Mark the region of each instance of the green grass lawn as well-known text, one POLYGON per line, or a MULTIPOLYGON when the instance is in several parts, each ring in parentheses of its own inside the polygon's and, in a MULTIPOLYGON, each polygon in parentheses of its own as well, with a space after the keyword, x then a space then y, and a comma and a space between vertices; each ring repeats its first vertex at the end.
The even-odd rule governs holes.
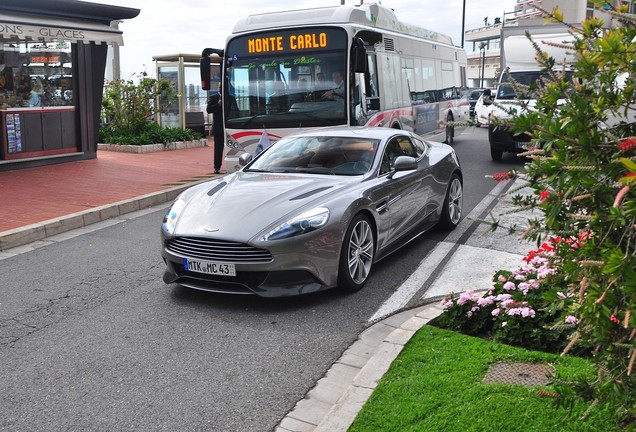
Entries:
POLYGON ((579 376, 594 377, 593 367, 585 359, 526 350, 492 342, 427 325, 417 332, 391 366, 351 426, 349 432, 371 431, 376 432, 401 431, 455 431, 512 432, 619 431, 616 418, 609 409, 596 408, 584 421, 580 419, 588 406, 579 403, 571 411, 555 407, 554 399, 538 396, 537 390, 550 390, 550 387, 526 387, 522 385, 486 384, 481 382, 492 364, 499 362, 550 363, 564 380, 579 376))

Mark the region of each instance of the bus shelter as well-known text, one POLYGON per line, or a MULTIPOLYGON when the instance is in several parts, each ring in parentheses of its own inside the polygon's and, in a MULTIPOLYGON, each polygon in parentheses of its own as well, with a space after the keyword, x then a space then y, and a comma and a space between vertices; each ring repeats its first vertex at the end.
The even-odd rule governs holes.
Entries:
POLYGON ((206 111, 207 101, 210 95, 216 92, 217 85, 221 78, 221 57, 212 58, 211 71, 212 82, 211 91, 202 90, 201 83, 199 61, 201 54, 174 54, 153 56, 156 66, 156 79, 165 79, 171 83, 175 96, 167 103, 163 104, 157 119, 160 124, 165 127, 178 127, 191 129, 205 135, 206 129, 210 122, 209 116, 206 111))

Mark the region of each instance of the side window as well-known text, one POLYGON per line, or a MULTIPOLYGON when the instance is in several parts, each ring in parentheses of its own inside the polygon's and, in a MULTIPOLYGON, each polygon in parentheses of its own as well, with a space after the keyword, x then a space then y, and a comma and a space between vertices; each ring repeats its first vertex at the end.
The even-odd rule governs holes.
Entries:
POLYGON ((428 146, 421 140, 415 137, 412 141, 413 145, 418 156, 419 157, 420 157, 425 154, 426 154, 428 146))
POLYGON ((383 154, 380 169, 380 175, 386 174, 392 171, 394 168, 395 161, 398 157, 403 155, 418 158, 419 156, 413 143, 406 137, 396 137, 389 141, 383 154))
POLYGON ((398 155, 404 155, 413 157, 418 158, 419 156, 414 146, 409 138, 403 137, 401 137, 397 139, 400 147, 400 154, 398 155))

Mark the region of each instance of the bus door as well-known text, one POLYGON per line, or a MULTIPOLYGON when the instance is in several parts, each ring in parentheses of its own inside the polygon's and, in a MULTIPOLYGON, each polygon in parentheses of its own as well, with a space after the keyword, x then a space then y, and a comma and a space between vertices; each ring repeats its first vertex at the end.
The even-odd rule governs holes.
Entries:
POLYGON ((362 73, 360 72, 355 73, 354 96, 354 123, 360 125, 366 125, 369 121, 380 109, 380 97, 378 89, 377 61, 375 52, 371 50, 366 52, 366 71, 362 73))

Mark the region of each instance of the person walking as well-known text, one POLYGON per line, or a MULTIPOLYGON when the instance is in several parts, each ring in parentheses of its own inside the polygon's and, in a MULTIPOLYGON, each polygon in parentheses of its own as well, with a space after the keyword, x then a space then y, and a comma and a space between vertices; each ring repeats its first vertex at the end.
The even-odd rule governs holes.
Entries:
POLYGON ((219 81, 218 88, 218 93, 213 95, 209 98, 206 111, 212 114, 212 134, 214 141, 214 173, 219 174, 223 160, 224 146, 223 117, 223 110, 221 94, 222 87, 219 81))

